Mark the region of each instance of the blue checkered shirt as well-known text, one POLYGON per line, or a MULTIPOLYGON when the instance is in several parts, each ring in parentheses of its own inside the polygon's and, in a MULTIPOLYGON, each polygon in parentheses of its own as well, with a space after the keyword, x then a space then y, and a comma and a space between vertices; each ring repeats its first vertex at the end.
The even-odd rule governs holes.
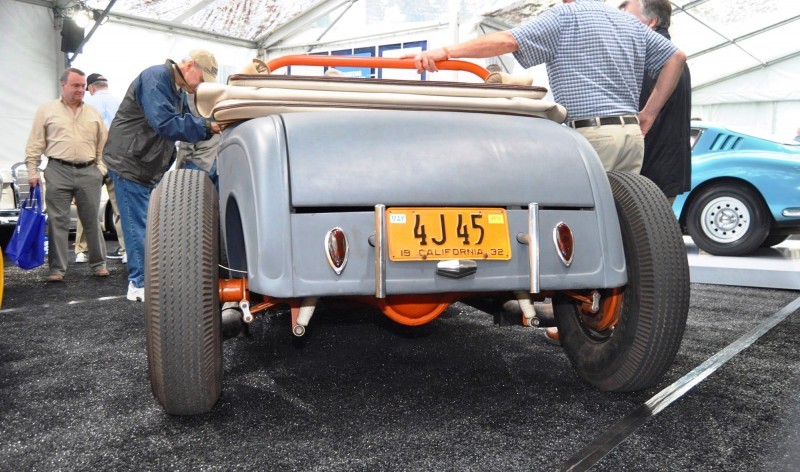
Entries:
POLYGON ((551 8, 532 20, 510 31, 520 47, 513 55, 525 69, 545 62, 555 101, 567 108, 569 120, 597 116, 638 114, 638 102, 645 71, 653 77, 657 77, 663 65, 678 49, 673 43, 644 25, 633 15, 617 10, 599 0, 578 0, 574 3, 562 4, 551 8))

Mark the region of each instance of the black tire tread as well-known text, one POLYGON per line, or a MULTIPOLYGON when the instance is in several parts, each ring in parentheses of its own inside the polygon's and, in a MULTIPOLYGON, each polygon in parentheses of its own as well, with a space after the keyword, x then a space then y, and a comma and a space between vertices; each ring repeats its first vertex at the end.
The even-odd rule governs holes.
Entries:
POLYGON ((203 172, 180 170, 167 173, 159 186, 153 191, 148 212, 145 264, 145 300, 148 364, 153 392, 168 414, 187 415, 205 413, 213 407, 220 395, 222 378, 221 333, 218 290, 218 203, 215 188, 203 172))

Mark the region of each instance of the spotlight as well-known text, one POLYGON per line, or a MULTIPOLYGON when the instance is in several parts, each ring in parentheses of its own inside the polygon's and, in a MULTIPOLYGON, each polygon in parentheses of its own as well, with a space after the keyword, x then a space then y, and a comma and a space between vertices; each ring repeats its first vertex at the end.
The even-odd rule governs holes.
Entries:
POLYGON ((90 23, 94 21, 91 11, 81 9, 74 13, 72 17, 78 27, 82 28, 86 28, 90 23))

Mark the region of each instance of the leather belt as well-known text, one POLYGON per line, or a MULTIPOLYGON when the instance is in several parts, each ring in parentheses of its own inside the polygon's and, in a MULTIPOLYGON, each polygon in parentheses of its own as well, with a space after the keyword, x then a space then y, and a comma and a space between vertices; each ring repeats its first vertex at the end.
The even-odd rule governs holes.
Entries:
POLYGON ((594 117, 583 119, 574 120, 568 123, 571 128, 580 128, 592 126, 617 125, 632 124, 638 124, 639 122, 638 117, 634 115, 626 115, 622 116, 612 116, 594 117))
POLYGON ((79 163, 74 163, 63 160, 58 158, 48 157, 49 161, 54 161, 62 165, 72 167, 76 169, 81 169, 95 164, 94 161, 83 162, 79 163))

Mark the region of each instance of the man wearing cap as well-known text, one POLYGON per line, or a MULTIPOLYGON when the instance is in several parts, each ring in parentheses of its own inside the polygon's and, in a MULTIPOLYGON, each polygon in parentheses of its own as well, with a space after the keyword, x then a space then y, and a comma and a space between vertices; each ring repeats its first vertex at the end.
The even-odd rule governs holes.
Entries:
POLYGON ((62 93, 59 98, 46 103, 37 110, 26 147, 26 165, 31 189, 41 183, 39 171, 42 154, 49 158, 44 174, 47 185, 45 200, 48 216, 49 245, 48 250, 49 282, 63 282, 67 267, 68 253, 68 235, 71 202, 75 199, 79 218, 86 230, 89 254, 88 262, 96 277, 108 277, 109 273, 105 266, 105 246, 100 233, 98 215, 101 187, 106 170, 101 156, 107 136, 106 128, 98 112, 83 102, 86 84, 84 72, 74 68, 67 68, 60 77, 62 93))
MULTIPOLYGON (((86 89, 90 95, 84 98, 84 103, 90 105, 99 112, 107 129, 108 129, 120 105, 120 100, 108 91, 108 80, 102 75, 98 73, 93 73, 88 76, 86 89)), ((119 246, 114 252, 106 256, 111 259, 120 259, 126 264, 126 258, 124 240, 118 209, 118 205, 115 196, 113 182, 107 175, 104 181, 112 207, 113 215, 113 221, 117 234, 119 246)), ((83 231, 83 227, 79 220, 77 224, 75 242, 76 263, 83 263, 88 262, 88 252, 86 238, 83 231)))
POLYGON ((180 64, 168 59, 165 64, 147 68, 132 82, 111 124, 103 156, 114 184, 126 244, 129 278, 127 298, 133 301, 144 301, 144 251, 147 210, 151 192, 176 159, 175 141, 195 142, 208 139, 220 130, 218 125, 192 115, 185 94, 194 93, 201 82, 216 82, 217 62, 213 54, 204 50, 192 50, 180 64))
POLYGON ((84 102, 94 107, 101 115, 107 129, 110 128, 111 123, 120 105, 121 100, 111 94, 108 89, 108 80, 102 75, 98 73, 92 73, 87 78, 87 85, 86 90, 91 96, 85 97, 84 102))

